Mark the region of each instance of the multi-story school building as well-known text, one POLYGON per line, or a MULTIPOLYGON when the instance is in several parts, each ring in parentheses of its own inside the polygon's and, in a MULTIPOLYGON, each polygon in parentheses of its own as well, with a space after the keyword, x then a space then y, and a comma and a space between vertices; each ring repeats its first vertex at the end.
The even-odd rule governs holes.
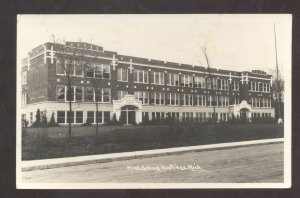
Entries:
POLYGON ((172 117, 180 121, 191 120, 204 121, 213 116, 213 101, 215 101, 218 120, 226 121, 233 116, 247 119, 251 121, 251 117, 274 117, 271 75, 259 70, 245 71, 232 71, 210 68, 210 74, 205 67, 122 55, 112 51, 105 51, 101 46, 80 42, 66 42, 65 48, 77 48, 83 50, 94 61, 92 69, 88 69, 78 62, 72 61, 60 60, 60 44, 47 42, 31 50, 26 58, 22 60, 22 119, 27 120, 30 126, 35 120, 35 115, 38 109, 47 116, 49 121, 53 112, 57 122, 61 124, 68 124, 67 117, 71 115, 71 122, 75 124, 81 124, 87 121, 95 123, 97 117, 100 123, 109 122, 115 113, 117 119, 123 116, 127 124, 140 123, 146 114, 150 120, 172 117), (67 96, 67 80, 64 68, 67 64, 71 64, 71 84, 72 102, 73 112, 68 112, 69 108, 67 96), (99 105, 99 115, 96 116, 95 100, 99 105))

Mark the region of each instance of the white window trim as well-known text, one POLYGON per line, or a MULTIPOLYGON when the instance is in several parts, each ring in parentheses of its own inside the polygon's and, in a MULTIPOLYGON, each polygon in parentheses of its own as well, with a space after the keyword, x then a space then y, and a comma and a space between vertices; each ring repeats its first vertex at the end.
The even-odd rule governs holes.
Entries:
POLYGON ((167 85, 170 86, 179 86, 179 74, 171 73, 169 73, 169 81, 167 85), (176 85, 176 80, 175 76, 176 76, 178 81, 178 85, 176 85), (174 83, 172 84, 171 82, 173 78, 174 83))
MULTIPOLYGON (((98 103, 111 103, 111 89, 109 88, 100 88, 101 90, 101 101, 96 102, 98 103), (104 102, 104 89, 108 89, 109 91, 109 101, 108 102, 104 102)), ((96 96, 95 89, 94 92, 95 93, 94 96, 95 94, 94 101, 97 101, 95 100, 96 96)))
POLYGON ((138 69, 134 70, 136 71, 137 77, 137 81, 134 80, 134 83, 148 84, 149 82, 149 72, 145 70, 138 69), (143 81, 141 82, 139 81, 140 77, 139 79, 141 72, 142 74, 143 81), (145 74, 147 74, 147 82, 145 79, 145 74))
POLYGON ((148 105, 149 103, 149 92, 141 91, 135 91, 134 94, 137 94, 137 100, 141 101, 139 99, 141 94, 143 96, 142 99, 142 104, 144 105, 148 105), (147 104, 145 101, 147 97, 147 102, 148 100, 147 104), (147 96, 146 98, 145 96, 147 92, 147 96))
POLYGON ((106 64, 95 64, 94 62, 93 66, 94 70, 93 73, 93 77, 86 77, 89 78, 94 78, 99 79, 111 80, 111 69, 110 65, 106 64), (95 75, 96 70, 96 66, 100 66, 100 71, 102 71, 102 78, 98 78, 98 77, 96 78, 95 75), (107 66, 109 69, 109 78, 103 78, 104 71, 103 73, 104 69, 104 66, 107 66))
POLYGON ((165 85, 165 80, 164 73, 163 72, 159 72, 154 71, 152 72, 153 76, 153 79, 152 77, 153 81, 152 83, 151 81, 151 84, 160 85, 165 85), (159 77, 158 82, 157 84, 156 82, 156 76, 157 72, 159 74, 158 79, 159 77), (162 78, 163 82, 161 82, 161 76, 162 74, 162 78))
POLYGON ((121 74, 120 78, 122 79, 118 79, 118 75, 117 77, 117 81, 122 82, 128 82, 128 73, 128 69, 124 68, 118 68, 117 75, 120 74, 118 72, 120 69, 121 73, 121 74), (127 78, 125 81, 123 78, 123 70, 126 70, 126 77, 127 75, 126 79, 127 78))

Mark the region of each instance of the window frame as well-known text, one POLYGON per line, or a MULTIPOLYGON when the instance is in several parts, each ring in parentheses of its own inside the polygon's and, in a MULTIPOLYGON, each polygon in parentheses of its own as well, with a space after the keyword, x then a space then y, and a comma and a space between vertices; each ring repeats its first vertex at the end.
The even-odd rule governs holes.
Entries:
POLYGON ((117 81, 124 82, 128 82, 128 69, 126 68, 118 68, 117 71, 117 81), (126 80, 122 78, 124 77, 123 75, 125 72, 123 71, 126 71, 126 73, 125 77, 126 76, 126 80))

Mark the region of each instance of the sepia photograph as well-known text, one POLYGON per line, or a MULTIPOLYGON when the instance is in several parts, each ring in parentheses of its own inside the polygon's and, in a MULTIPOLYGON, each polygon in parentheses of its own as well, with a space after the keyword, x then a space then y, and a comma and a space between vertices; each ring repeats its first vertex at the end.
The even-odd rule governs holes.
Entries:
POLYGON ((291 132, 292 14, 50 14, 19 14, 17 18, 17 70, 16 165, 16 188, 21 189, 136 189, 229 188, 291 188, 291 132))

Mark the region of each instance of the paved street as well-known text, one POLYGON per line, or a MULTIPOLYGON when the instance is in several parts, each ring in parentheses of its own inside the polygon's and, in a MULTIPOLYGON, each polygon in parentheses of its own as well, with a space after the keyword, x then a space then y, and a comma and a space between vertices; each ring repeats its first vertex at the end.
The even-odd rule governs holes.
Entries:
POLYGON ((174 155, 111 162, 67 167, 32 171, 22 173, 22 182, 29 183, 81 183, 101 183, 105 182, 109 183, 124 182, 128 182, 153 183, 157 182, 162 183, 173 183, 180 182, 189 183, 210 182, 233 183, 244 182, 248 183, 259 182, 283 182, 283 143, 275 143, 277 144, 260 145, 230 149, 187 153, 174 155))

